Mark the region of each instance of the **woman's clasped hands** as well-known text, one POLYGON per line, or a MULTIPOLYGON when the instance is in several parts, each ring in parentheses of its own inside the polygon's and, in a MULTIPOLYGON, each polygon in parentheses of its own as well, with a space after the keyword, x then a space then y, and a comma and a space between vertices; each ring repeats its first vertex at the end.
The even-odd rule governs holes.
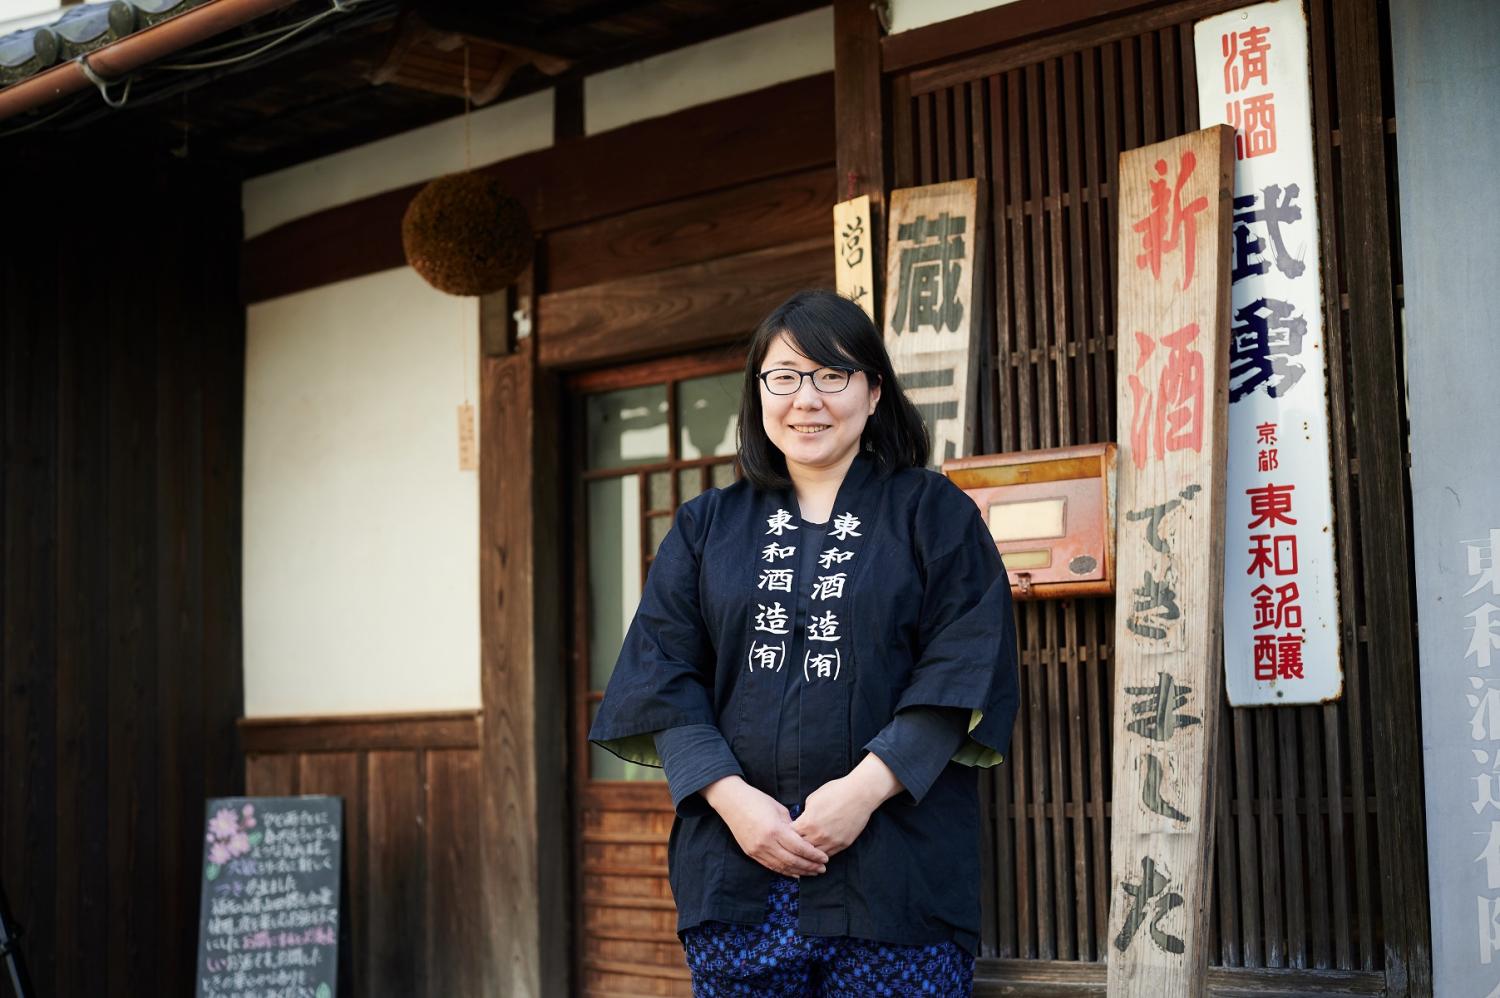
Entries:
POLYGON ((809 795, 802 813, 794 820, 785 805, 735 776, 722 778, 701 791, 705 799, 727 824, 744 854, 776 873, 796 877, 826 873, 829 857, 849 847, 864 829, 875 809, 904 788, 887 766, 871 753, 846 777, 829 781, 809 795))

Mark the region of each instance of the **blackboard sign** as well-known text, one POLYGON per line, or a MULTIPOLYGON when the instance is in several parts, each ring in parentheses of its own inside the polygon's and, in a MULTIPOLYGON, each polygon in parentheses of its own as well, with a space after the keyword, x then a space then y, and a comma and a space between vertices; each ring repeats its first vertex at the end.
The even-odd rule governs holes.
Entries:
POLYGON ((333 796, 210 799, 206 811, 197 982, 197 998, 333 998, 337 993, 338 940, 342 839, 342 799, 333 796))

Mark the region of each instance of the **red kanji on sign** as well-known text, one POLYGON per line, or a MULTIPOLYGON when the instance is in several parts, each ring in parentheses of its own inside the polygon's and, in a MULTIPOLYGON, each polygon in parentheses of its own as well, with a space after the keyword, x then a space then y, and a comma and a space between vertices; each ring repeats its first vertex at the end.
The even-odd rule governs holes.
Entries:
POLYGON ((1279 535, 1260 534, 1249 536, 1253 546, 1248 550, 1252 560, 1246 574, 1255 574, 1264 579, 1267 570, 1271 570, 1275 575, 1295 575, 1297 571, 1297 539, 1295 535, 1279 535))
POLYGON ((1274 95, 1271 91, 1226 102, 1226 122, 1235 129, 1236 158, 1242 160, 1276 152, 1277 140, 1274 95))
POLYGON ((1255 616, 1253 629, 1301 628, 1302 610, 1297 601, 1300 595, 1296 582, 1289 582, 1275 589, 1263 584, 1251 591, 1255 616))
POLYGON ((1261 634, 1255 636, 1252 659, 1255 681, 1270 681, 1278 679, 1305 678, 1302 648, 1305 639, 1299 634, 1261 634))
POLYGON ((1262 525, 1273 527, 1280 522, 1295 525, 1297 521, 1290 515, 1295 484, 1287 485, 1268 484, 1264 486, 1247 488, 1244 493, 1250 498, 1250 509, 1253 520, 1247 524, 1247 529, 1253 529, 1262 525))
POLYGON ((1229 32, 1221 36, 1221 50, 1224 58, 1223 67, 1224 87, 1226 94, 1234 94, 1246 89, 1257 80, 1263 85, 1268 85, 1269 26, 1256 26, 1240 32, 1229 32))
POLYGON ((1277 448, 1261 449, 1258 456, 1258 471, 1265 472, 1276 470, 1279 466, 1277 448))
POLYGON ((1277 423, 1268 422, 1257 425, 1257 432, 1258 436, 1257 443, 1262 444, 1275 445, 1277 442, 1276 434, 1277 428, 1277 423))
POLYGON ((1144 468, 1148 458, 1161 459, 1168 452, 1187 449, 1200 453, 1203 438, 1204 390, 1204 369, 1202 354, 1192 346, 1200 331, 1197 322, 1189 324, 1159 339, 1169 351, 1154 393, 1146 387, 1139 375, 1158 342, 1142 332, 1135 332, 1138 354, 1135 371, 1127 378, 1132 397, 1131 442, 1132 452, 1137 468, 1144 468))
POLYGON ((1170 187, 1165 179, 1168 168, 1166 160, 1158 160, 1154 167, 1159 179, 1150 180, 1150 209, 1147 215, 1134 223, 1131 228, 1142 235, 1142 252, 1136 256, 1137 268, 1150 268, 1154 279, 1160 280, 1162 257, 1182 244, 1184 275, 1182 288, 1187 290, 1193 278, 1196 240, 1196 215, 1208 206, 1208 197, 1202 194, 1184 207, 1182 203, 1182 191, 1195 169, 1196 157, 1190 149, 1181 156, 1175 181, 1170 187))

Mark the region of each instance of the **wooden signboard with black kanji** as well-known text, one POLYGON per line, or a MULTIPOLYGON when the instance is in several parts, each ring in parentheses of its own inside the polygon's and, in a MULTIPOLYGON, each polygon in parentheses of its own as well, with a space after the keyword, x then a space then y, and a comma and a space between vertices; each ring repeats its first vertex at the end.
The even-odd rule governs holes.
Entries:
POLYGON ((871 210, 871 199, 869 195, 862 196, 836 204, 833 210, 835 237, 835 270, 837 291, 859 304, 872 320, 876 322, 874 278, 875 248, 872 241, 871 210))
POLYGON ((979 182, 971 179, 892 191, 890 205, 884 296, 884 340, 902 387, 926 422, 932 445, 930 466, 939 468, 945 460, 968 456, 972 451, 974 421, 971 403, 978 371, 975 357, 977 333, 980 325, 977 276, 983 266, 979 228, 982 217, 979 182))
POLYGON ((1118 374, 1118 488, 1111 906, 1108 945, 1108 995, 1148 998, 1197 998, 1205 993, 1212 845, 1212 786, 1221 685, 1224 499, 1226 451, 1230 202, 1233 176, 1233 129, 1218 126, 1122 154, 1119 167, 1118 374))

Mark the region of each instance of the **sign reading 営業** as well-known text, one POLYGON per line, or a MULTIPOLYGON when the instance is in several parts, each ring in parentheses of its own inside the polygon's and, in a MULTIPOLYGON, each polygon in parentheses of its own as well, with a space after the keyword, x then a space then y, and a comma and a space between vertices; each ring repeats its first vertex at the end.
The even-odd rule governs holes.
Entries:
POLYGON ((871 199, 868 194, 834 205, 836 290, 860 305, 872 321, 876 320, 874 286, 874 250, 871 231, 871 199))

